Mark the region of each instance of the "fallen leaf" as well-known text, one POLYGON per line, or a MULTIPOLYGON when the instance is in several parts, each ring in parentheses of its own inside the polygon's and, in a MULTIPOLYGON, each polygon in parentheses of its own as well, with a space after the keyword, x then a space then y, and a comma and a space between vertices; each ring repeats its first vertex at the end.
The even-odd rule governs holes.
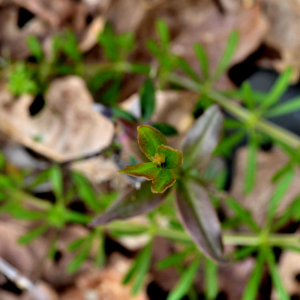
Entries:
POLYGON ((1 130, 16 141, 33 150, 53 160, 60 162, 76 159, 99 152, 109 145, 112 139, 114 132, 114 127, 111 121, 92 109, 93 101, 92 97, 88 91, 83 80, 74 76, 69 76, 55 81, 51 84, 45 96, 46 104, 43 110, 35 116, 31 117, 29 113, 29 107, 33 100, 32 96, 25 95, 16 100, 3 91, 0 97, 0 130, 1 130))

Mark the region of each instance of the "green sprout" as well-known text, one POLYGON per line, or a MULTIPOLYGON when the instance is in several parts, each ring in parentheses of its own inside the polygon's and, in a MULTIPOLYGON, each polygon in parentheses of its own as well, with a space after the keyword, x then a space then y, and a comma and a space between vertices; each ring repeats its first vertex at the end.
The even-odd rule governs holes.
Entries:
POLYGON ((138 140, 141 151, 144 153, 151 162, 146 163, 142 163, 124 168, 120 173, 140 177, 144 177, 152 181, 151 189, 153 193, 162 193, 176 182, 176 176, 173 170, 181 166, 182 164, 182 153, 168 146, 165 138, 163 134, 157 130, 147 125, 138 126, 138 140))

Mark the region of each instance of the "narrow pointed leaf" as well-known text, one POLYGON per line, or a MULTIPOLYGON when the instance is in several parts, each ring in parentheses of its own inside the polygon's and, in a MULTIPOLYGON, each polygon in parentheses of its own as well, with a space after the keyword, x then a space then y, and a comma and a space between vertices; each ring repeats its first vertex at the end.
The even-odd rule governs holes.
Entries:
POLYGON ((99 209, 99 205, 97 202, 96 195, 91 184, 85 176, 78 172, 72 172, 72 178, 74 182, 77 189, 77 191, 82 200, 92 209, 96 211, 99 209))
POLYGON ((194 182, 185 182, 179 181, 176 196, 176 203, 180 220, 200 250, 208 257, 217 262, 225 262, 222 254, 223 250, 223 246, 221 236, 221 227, 215 210, 205 190, 194 182))
POLYGON ((204 79, 208 79, 209 77, 209 62, 207 54, 205 50, 202 45, 198 44, 195 44, 194 46, 194 50, 196 55, 199 62, 202 73, 204 79))
POLYGON ((56 197, 56 198, 60 199, 63 195, 63 183, 62 172, 59 166, 57 165, 53 165, 49 172, 49 174, 50 180, 52 184, 53 190, 56 197))
POLYGON ((165 138, 162 133, 155 129, 147 125, 143 125, 138 127, 138 140, 141 151, 148 157, 148 159, 152 161, 152 157, 154 157, 157 151, 157 147, 161 145, 167 145, 166 139, 165 138))
POLYGON ((244 292, 242 300, 253 300, 257 299, 257 295, 259 288, 261 280, 262 274, 263 276, 264 255, 260 252, 256 261, 256 264, 253 269, 244 292))
POLYGON ((181 300, 187 294, 193 283, 197 273, 200 263, 200 259, 196 258, 183 273, 178 283, 168 296, 166 300, 181 300))
POLYGON ((126 193, 117 200, 105 211, 94 219, 90 225, 92 227, 106 224, 116 219, 124 219, 132 217, 149 212, 153 209, 158 205, 161 204, 164 199, 164 195, 158 194, 152 194, 150 187, 152 182, 144 182, 139 190, 132 189, 126 193))
POLYGON ((291 169, 287 172, 286 172, 284 176, 282 176, 282 177, 273 193, 272 197, 269 203, 268 210, 267 219, 267 223, 270 223, 274 217, 276 213, 277 208, 280 202, 283 198, 288 190, 291 184, 295 174, 293 169, 291 169))
POLYGON ((150 162, 148 163, 141 163, 136 165, 125 167, 123 170, 119 171, 119 173, 126 174, 133 176, 140 177, 144 177, 148 179, 149 180, 151 180, 158 176, 159 172, 160 174, 161 169, 157 164, 150 162))
POLYGON ((142 118, 144 121, 150 119, 154 111, 155 107, 155 90, 154 85, 151 79, 149 77, 144 83, 141 88, 140 94, 141 104, 141 114, 142 118))
POLYGON ((256 178, 257 160, 257 152, 258 146, 256 138, 256 135, 253 133, 250 138, 247 154, 247 160, 245 176, 244 187, 245 194, 249 194, 252 192, 256 182, 256 178))
POLYGON ((185 59, 180 57, 178 60, 178 65, 181 70, 193 80, 197 82, 199 82, 199 76, 197 74, 185 59))
POLYGON ((182 164, 182 153, 179 151, 167 146, 163 145, 162 145, 157 148, 157 153, 166 155, 165 156, 165 163, 164 167, 167 169, 174 169, 180 167, 182 164))
POLYGON ((205 291, 206 299, 211 300, 213 300, 217 298, 219 288, 218 287, 218 267, 215 263, 208 259, 205 259, 205 270, 204 268, 205 274, 205 291))
POLYGON ((269 268, 271 275, 272 281, 280 300, 290 300, 290 298, 285 286, 279 273, 278 268, 276 264, 275 258, 274 254, 271 249, 267 249, 266 258, 269 268))
POLYGON ((281 97, 288 87, 290 83, 293 71, 293 67, 288 67, 279 77, 265 99, 264 100, 261 105, 261 108, 264 110, 273 105, 280 100, 281 97))
POLYGON ((136 279, 132 289, 132 293, 133 295, 137 295, 139 291, 140 291, 142 287, 146 276, 150 266, 151 261, 152 249, 152 240, 143 250, 142 254, 140 257, 139 265, 137 274, 136 275, 136 279))
POLYGON ((166 123, 153 123, 152 126, 163 134, 163 135, 168 136, 173 136, 178 134, 178 132, 176 128, 166 123))
POLYGON ((158 270, 163 270, 179 264, 183 264, 184 259, 193 251, 190 249, 188 249, 182 252, 178 252, 169 256, 158 262, 156 266, 158 270))
POLYGON ((188 163, 186 165, 187 167, 200 165, 203 160, 209 156, 213 152, 219 141, 222 129, 223 123, 223 116, 219 110, 218 106, 214 105, 207 109, 202 116, 198 119, 194 125, 190 130, 187 135, 184 142, 183 151, 183 155, 188 163))
POLYGON ((168 49, 170 41, 169 29, 167 23, 162 19, 158 19, 156 23, 156 30, 162 44, 164 48, 164 50, 168 49))
POLYGON ((232 198, 230 197, 229 196, 226 200, 226 202, 227 206, 233 210, 237 215, 249 228, 255 232, 260 232, 260 228, 254 220, 250 212, 248 211, 238 202, 232 198))
POLYGON ((232 31, 230 35, 229 36, 227 44, 222 56, 220 60, 213 76, 213 81, 214 81, 218 80, 221 75, 226 71, 229 66, 237 48, 238 44, 239 37, 237 31, 232 31))
POLYGON ((163 193, 166 189, 170 187, 175 183, 176 179, 176 177, 173 171, 172 170, 164 169, 166 170, 161 170, 161 171, 158 175, 153 181, 153 183, 151 187, 151 189, 153 193, 163 193))
POLYGON ((28 244, 32 242, 34 240, 40 236, 44 233, 45 233, 48 227, 46 224, 44 224, 42 225, 37 227, 31 230, 30 231, 23 235, 18 239, 18 243, 24 245, 24 244, 28 244))
POLYGON ((27 43, 28 48, 32 56, 33 55, 36 59, 36 60, 40 62, 43 59, 44 55, 42 47, 40 42, 36 36, 31 35, 29 36, 28 36, 26 41, 27 43))
POLYGON ((264 116, 269 118, 281 115, 287 114, 300 110, 300 97, 296 97, 296 98, 289 100, 283 103, 277 105, 272 108, 265 113, 264 116))
POLYGON ((241 89, 243 98, 245 103, 249 110, 253 110, 254 108, 255 103, 253 99, 253 95, 251 86, 249 82, 247 81, 245 81, 242 85, 241 89))

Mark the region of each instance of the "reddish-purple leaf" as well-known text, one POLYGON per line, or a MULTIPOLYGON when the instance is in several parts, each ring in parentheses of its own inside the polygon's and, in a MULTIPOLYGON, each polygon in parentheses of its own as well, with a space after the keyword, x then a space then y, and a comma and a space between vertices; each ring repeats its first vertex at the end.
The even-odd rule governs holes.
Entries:
POLYGON ((136 165, 125 167, 123 170, 119 171, 119 173, 126 174, 133 176, 140 177, 144 177, 150 180, 154 179, 158 175, 161 170, 161 169, 157 164, 149 162, 150 163, 141 163, 136 165))
POLYGON ((138 215, 147 213, 152 210, 157 206, 163 202, 165 195, 161 194, 153 194, 150 187, 152 182, 144 182, 139 190, 132 189, 123 195, 117 200, 105 211, 101 214, 96 217, 89 225, 93 227, 106 224, 116 219, 125 219, 133 217, 138 215))
POLYGON ((185 228, 201 251, 207 256, 217 262, 225 262, 222 254, 223 250, 221 235, 221 227, 215 210, 205 190, 196 183, 191 181, 185 182, 179 181, 176 196, 176 203, 180 220, 185 228))
POLYGON ((155 129, 147 125, 143 125, 138 127, 138 140, 141 151, 148 157, 148 159, 152 161, 152 157, 154 157, 157 152, 157 147, 161 145, 167 145, 166 139, 165 138, 162 133, 155 129))
POLYGON ((217 145, 219 141, 223 125, 223 116, 218 106, 214 105, 205 110, 204 114, 198 119, 194 125, 190 130, 187 135, 184 141, 183 151, 183 155, 185 159, 185 163, 188 167, 200 165, 213 151, 217 145))

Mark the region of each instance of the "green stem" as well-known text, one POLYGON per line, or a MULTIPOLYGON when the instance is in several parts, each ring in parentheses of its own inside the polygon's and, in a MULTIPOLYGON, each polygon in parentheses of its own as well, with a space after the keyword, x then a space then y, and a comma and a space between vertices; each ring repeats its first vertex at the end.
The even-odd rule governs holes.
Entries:
MULTIPOLYGON (((224 234, 223 239, 224 243, 228 245, 245 246, 258 246, 262 244, 266 244, 270 246, 276 246, 280 247, 287 246, 296 246, 300 247, 300 234, 271 234, 263 239, 259 235, 251 234, 237 234, 224 234)), ((142 224, 123 221, 115 221, 105 226, 108 230, 113 230, 131 233, 134 233, 138 231, 148 232, 150 226, 142 224)), ((188 243, 192 243, 192 239, 186 232, 179 230, 167 228, 159 228, 156 232, 158 236, 164 237, 178 242, 188 243)))
MULTIPOLYGON (((254 125, 255 128, 270 136, 270 137, 282 142, 292 148, 297 149, 300 147, 300 138, 294 134, 268 121, 258 118, 254 125)), ((228 112, 243 122, 247 122, 253 119, 253 113, 237 104, 232 101, 220 93, 212 90, 208 92, 211 99, 224 108, 228 112)), ((173 73, 169 75, 169 81, 177 85, 196 92, 203 92, 203 86, 199 83, 187 78, 177 75, 173 73)))

